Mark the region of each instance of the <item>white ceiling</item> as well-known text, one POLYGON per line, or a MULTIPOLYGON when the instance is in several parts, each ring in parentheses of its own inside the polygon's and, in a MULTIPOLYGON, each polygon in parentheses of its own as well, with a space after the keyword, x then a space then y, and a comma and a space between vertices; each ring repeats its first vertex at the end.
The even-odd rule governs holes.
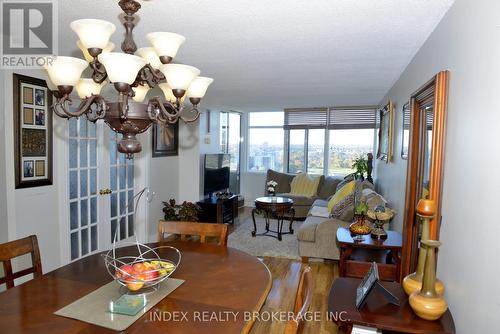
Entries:
MULTIPOLYGON (((135 31, 135 39, 139 47, 146 46, 145 33, 153 31, 172 31, 184 35, 187 39, 176 57, 176 61, 200 67, 203 75, 216 78, 203 103, 204 107, 244 110, 280 110, 285 107, 378 104, 455 0, 255 0, 215 0, 211 1, 191 0, 150 0, 141 2, 140 21, 135 31)), ((89 0, 81 1, 59 0, 59 55, 81 55, 75 45, 76 36, 69 28, 69 22, 79 18, 100 18, 116 23, 117 29, 112 39, 119 46, 123 37, 123 29, 119 24, 118 0, 89 0)))

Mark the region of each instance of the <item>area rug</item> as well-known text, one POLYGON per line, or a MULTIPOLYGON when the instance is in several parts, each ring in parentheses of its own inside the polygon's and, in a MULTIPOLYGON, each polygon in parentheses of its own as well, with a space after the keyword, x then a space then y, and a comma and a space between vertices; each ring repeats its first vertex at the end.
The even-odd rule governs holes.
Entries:
MULTIPOLYGON (((259 257, 274 257, 292 259, 300 259, 298 248, 297 231, 303 222, 293 222, 294 234, 286 234, 282 235, 282 241, 269 236, 260 236, 252 237, 253 225, 252 217, 245 216, 241 221, 235 223, 234 230, 228 235, 228 246, 245 252, 251 255, 259 257)), ((257 233, 265 232, 265 222, 263 218, 256 218, 257 233)), ((277 230, 277 224, 275 220, 271 220, 271 230, 277 230)), ((283 225, 283 231, 287 232, 289 224, 286 220, 283 225)))

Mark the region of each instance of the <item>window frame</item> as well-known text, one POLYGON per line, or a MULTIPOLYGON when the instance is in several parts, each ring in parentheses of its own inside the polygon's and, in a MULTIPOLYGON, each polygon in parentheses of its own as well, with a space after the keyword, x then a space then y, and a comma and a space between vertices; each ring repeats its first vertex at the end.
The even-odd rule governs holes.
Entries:
POLYGON ((245 150, 246 148, 245 157, 245 172, 253 174, 264 174, 268 171, 257 171, 249 169, 250 151, 250 145, 251 137, 250 135, 251 129, 276 129, 283 130, 283 143, 282 141, 283 149, 283 157, 282 155, 283 163, 283 168, 280 172, 285 172, 288 168, 288 162, 286 158, 288 153, 287 152, 287 134, 284 128, 284 124, 280 125, 258 125, 250 126, 250 120, 251 114, 266 113, 275 112, 284 114, 284 110, 272 111, 262 110, 264 111, 253 111, 246 113, 246 132, 245 130, 246 137, 246 141, 245 150))

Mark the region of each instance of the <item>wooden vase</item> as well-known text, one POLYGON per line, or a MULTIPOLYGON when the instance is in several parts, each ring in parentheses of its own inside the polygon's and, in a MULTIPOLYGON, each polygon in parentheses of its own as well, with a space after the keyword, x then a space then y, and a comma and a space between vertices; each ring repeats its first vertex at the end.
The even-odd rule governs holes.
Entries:
POLYGON ((439 319, 447 310, 447 304, 443 296, 437 293, 435 288, 436 280, 436 262, 435 249, 441 245, 440 241, 430 240, 422 241, 421 247, 427 248, 424 273, 423 278, 423 283, 421 291, 415 291, 410 295, 409 300, 410 305, 414 311, 420 318, 431 321, 439 319))
MULTIPOLYGON (((424 272, 424 268, 426 260, 427 251, 426 247, 420 247, 416 272, 409 274, 404 278, 402 283, 405 293, 409 296, 413 293, 422 290, 422 285, 424 272)), ((434 216, 435 210, 434 201, 421 199, 417 206, 417 215, 422 224, 422 229, 421 242, 429 240, 429 228, 430 222, 434 216)), ((435 289, 438 294, 443 295, 445 290, 444 284, 437 278, 435 281, 435 289)))

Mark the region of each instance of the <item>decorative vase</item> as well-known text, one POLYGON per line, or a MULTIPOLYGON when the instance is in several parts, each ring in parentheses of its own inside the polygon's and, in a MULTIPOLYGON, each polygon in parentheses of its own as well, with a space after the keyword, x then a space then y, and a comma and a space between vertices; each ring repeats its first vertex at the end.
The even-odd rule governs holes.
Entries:
POLYGON ((379 240, 383 240, 387 239, 388 236, 386 231, 384 230, 383 226, 385 223, 385 221, 376 220, 373 222, 374 226, 374 227, 371 232, 371 237, 374 239, 379 240))
POLYGON ((355 235, 357 236, 356 240, 363 240, 362 235, 365 235, 370 234, 371 230, 371 226, 366 222, 365 217, 364 215, 355 215, 356 221, 352 223, 349 227, 349 229, 351 233, 351 235, 355 235))
POLYGON ((430 240, 422 241, 421 247, 427 248, 425 266, 423 279, 423 283, 421 291, 415 291, 410 295, 409 300, 410 305, 416 314, 421 318, 432 321, 440 318, 447 311, 447 304, 443 296, 437 293, 435 288, 436 280, 436 264, 435 249, 441 245, 440 241, 430 240))
MULTIPOLYGON (((416 273, 415 272, 408 275, 403 279, 403 288, 406 294, 409 296, 413 293, 421 290, 423 281, 424 267, 426 260, 427 249, 424 247, 420 247, 416 273)), ((417 205, 417 215, 422 223, 422 228, 421 243, 429 239, 429 226, 430 222, 434 216, 436 208, 435 207, 435 202, 432 200, 420 199, 417 205)), ((439 279, 435 279, 435 289, 438 294, 443 295, 445 288, 443 283, 439 279)))

